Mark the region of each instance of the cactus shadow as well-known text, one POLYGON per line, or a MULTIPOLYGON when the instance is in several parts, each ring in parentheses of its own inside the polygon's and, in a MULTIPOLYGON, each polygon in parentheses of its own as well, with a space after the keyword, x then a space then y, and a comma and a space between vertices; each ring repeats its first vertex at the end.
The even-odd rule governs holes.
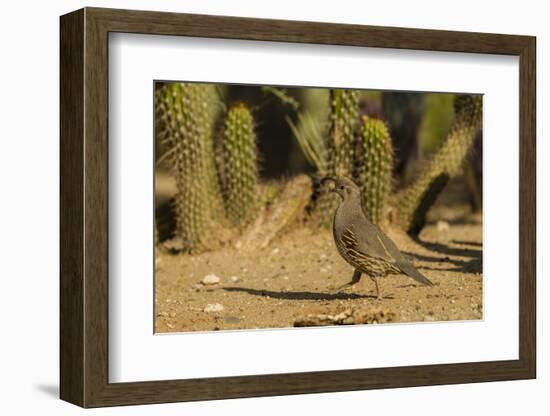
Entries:
POLYGON ((482 243, 469 241, 457 240, 452 240, 453 244, 466 245, 478 247, 482 247, 482 243))
MULTIPOLYGON (((417 260, 420 261, 434 263, 448 263, 459 266, 465 263, 461 260, 452 259, 448 257, 443 257, 431 256, 413 253, 404 251, 403 253, 410 257, 413 261, 413 262, 417 260)), ((435 268, 430 268, 419 266, 419 268, 424 268, 436 270, 435 268)), ((445 270, 443 269, 436 269, 439 270, 445 270)))
POLYGON ((403 252, 416 260, 433 263, 450 263, 451 267, 442 268, 419 265, 418 268, 422 270, 459 272, 464 273, 482 273, 482 255, 480 250, 479 255, 467 260, 462 260, 452 259, 448 257, 437 257, 433 256, 419 255, 407 252, 403 252))
MULTIPOLYGON (((445 244, 432 242, 423 241, 417 236, 411 238, 418 244, 427 249, 431 251, 448 255, 463 257, 475 258, 479 258, 482 254, 482 250, 475 249, 469 248, 459 248, 451 247, 445 244)), ((446 259, 443 261, 447 261, 446 259)))
POLYGON ((229 292, 243 292, 251 295, 284 300, 338 300, 361 299, 371 299, 377 297, 373 295, 364 295, 353 293, 346 293, 342 292, 336 293, 311 292, 307 291, 276 291, 261 289, 257 289, 241 287, 226 287, 222 289, 229 292))
POLYGON ((463 264, 459 267, 453 268, 449 268, 448 271, 453 271, 465 273, 471 274, 469 273, 481 274, 482 272, 482 258, 474 258, 474 259, 467 261, 463 262, 463 264))

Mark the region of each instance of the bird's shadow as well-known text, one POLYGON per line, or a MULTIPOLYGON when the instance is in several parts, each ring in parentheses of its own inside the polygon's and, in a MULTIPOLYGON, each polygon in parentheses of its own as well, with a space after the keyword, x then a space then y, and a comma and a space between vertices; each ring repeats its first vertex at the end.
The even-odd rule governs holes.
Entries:
POLYGON ((275 299, 294 300, 338 300, 361 299, 376 299, 376 296, 372 295, 364 295, 353 293, 338 292, 334 293, 311 292, 305 291, 291 292, 275 291, 262 289, 258 289, 239 287, 224 287, 223 290, 230 292, 243 292, 252 295, 266 297, 268 296, 275 299))

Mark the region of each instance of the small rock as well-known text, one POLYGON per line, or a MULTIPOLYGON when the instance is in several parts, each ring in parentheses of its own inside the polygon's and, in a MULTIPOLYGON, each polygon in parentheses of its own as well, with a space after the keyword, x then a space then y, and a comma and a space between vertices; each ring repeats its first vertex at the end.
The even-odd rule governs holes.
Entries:
POLYGON ((239 282, 241 279, 237 276, 231 276, 230 279, 233 283, 239 282))
POLYGON ((450 226, 448 222, 440 220, 436 223, 436 227, 437 231, 442 232, 448 231, 450 228, 450 226))
POLYGON ((280 251, 280 249, 279 248, 275 248, 271 251, 271 255, 277 255, 280 251))
POLYGON ((333 319, 335 321, 339 321, 343 322, 348 316, 345 312, 343 312, 339 314, 334 316, 333 319))
POLYGON ((232 324, 236 324, 241 322, 243 321, 239 318, 234 316, 229 316, 224 319, 225 324, 226 323, 232 324))
POLYGON ((213 274, 209 274, 202 279, 201 283, 204 285, 212 285, 217 284, 219 283, 221 279, 217 276, 213 274))
POLYGON ((214 304, 207 304, 203 310, 203 311, 208 313, 211 312, 219 312, 224 310, 224 306, 218 303, 214 304))

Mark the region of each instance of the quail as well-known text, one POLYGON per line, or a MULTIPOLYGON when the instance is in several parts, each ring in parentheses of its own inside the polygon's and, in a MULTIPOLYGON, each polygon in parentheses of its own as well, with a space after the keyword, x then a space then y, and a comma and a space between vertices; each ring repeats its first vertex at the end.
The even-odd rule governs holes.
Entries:
POLYGON ((339 288, 341 289, 354 285, 361 279, 362 274, 367 275, 375 283, 377 298, 381 300, 378 278, 391 274, 405 274, 423 285, 432 286, 432 282, 419 272, 401 252, 390 238, 385 235, 379 227, 369 221, 364 213, 361 205, 360 190, 352 180, 342 176, 326 177, 321 181, 323 186, 329 182, 334 184, 329 190, 338 194, 342 200, 335 213, 333 223, 333 235, 338 252, 355 270, 351 281, 339 288))

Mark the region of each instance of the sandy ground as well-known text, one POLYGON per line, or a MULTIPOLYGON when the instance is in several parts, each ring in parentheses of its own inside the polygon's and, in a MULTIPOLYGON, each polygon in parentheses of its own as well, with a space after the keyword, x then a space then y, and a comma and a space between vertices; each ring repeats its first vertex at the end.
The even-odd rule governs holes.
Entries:
POLYGON ((454 206, 453 208, 443 207, 431 212, 432 222, 425 227, 416 241, 395 230, 389 230, 388 234, 403 252, 412 256, 417 267, 434 283, 434 287, 423 287, 404 275, 389 276, 381 280, 382 300, 376 299, 374 284, 365 276, 351 289, 341 291, 335 290, 350 280, 353 270, 337 253, 330 231, 314 232, 305 227, 294 228, 265 249, 252 252, 230 248, 194 256, 182 254, 173 255, 157 250, 155 310, 156 332, 172 332, 226 330, 339 324, 465 320, 482 319, 482 230, 480 214, 469 214, 467 206, 454 206), (212 274, 219 277, 219 282, 212 284, 200 283, 206 276, 212 274))

